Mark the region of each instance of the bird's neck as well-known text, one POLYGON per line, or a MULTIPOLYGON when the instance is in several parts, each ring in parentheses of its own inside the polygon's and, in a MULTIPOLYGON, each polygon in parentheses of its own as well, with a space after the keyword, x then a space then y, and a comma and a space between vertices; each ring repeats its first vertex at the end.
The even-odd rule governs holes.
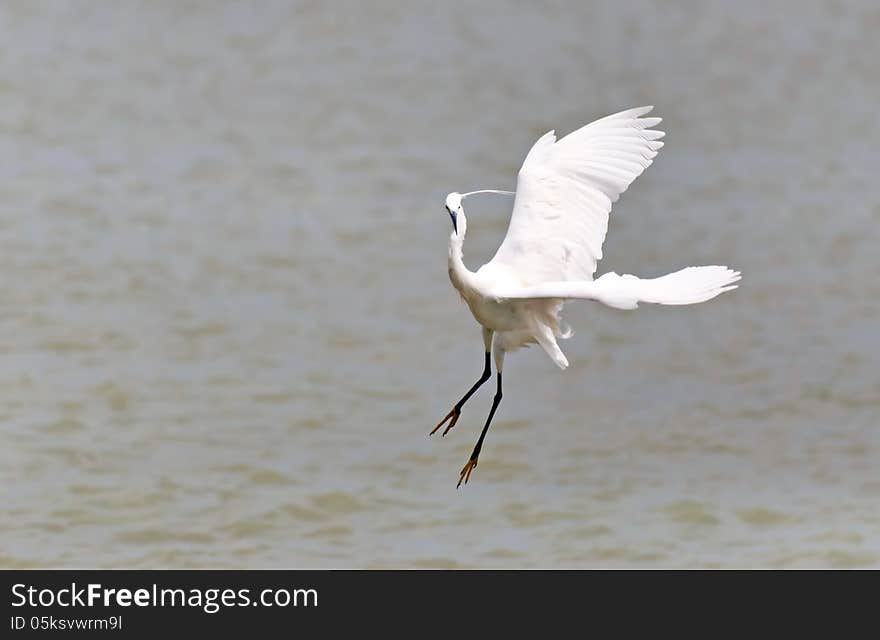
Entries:
POLYGON ((462 296, 466 296, 467 292, 472 288, 471 282, 474 274, 468 270, 463 261, 462 244, 463 246, 463 234, 452 233, 450 237, 448 253, 448 270, 450 279, 453 285, 459 292, 462 296))

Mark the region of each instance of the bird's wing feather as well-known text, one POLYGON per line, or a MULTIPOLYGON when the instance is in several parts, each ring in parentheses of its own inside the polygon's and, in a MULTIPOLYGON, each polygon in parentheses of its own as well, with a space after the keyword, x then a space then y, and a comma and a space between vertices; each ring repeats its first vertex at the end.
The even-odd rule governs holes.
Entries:
POLYGON ((669 305, 683 305, 704 302, 737 287, 736 283, 741 279, 741 274, 724 266, 701 266, 686 268, 654 279, 642 279, 629 274, 621 276, 613 272, 606 273, 594 281, 566 281, 546 282, 531 286, 500 289, 495 293, 496 299, 563 299, 592 299, 615 308, 632 309, 640 302, 669 305))
POLYGON ((507 266, 522 277, 523 284, 533 284, 549 281, 591 280, 600 258, 612 205, 634 180, 647 168, 662 145, 663 132, 649 129, 662 119, 642 117, 653 108, 646 106, 616 113, 590 123, 557 141, 552 130, 535 143, 527 155, 519 172, 514 206, 506 236, 490 263, 507 266))

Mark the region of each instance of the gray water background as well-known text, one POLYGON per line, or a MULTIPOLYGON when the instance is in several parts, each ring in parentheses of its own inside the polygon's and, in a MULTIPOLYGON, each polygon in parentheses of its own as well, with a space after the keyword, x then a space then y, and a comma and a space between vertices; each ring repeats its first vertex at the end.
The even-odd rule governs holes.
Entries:
MULTIPOLYGON (((880 230, 880 7, 874 2, 751 2, 435 3, 5 2, 0 11, 0 567, 452 567, 867 566, 880 564, 880 230), (623 312, 585 303, 566 308, 576 336, 561 345, 573 365, 563 373, 537 348, 507 356, 504 399, 468 487, 454 488, 490 405, 491 385, 469 402, 455 431, 443 440, 426 434, 482 370, 480 329, 447 281, 445 193, 486 187, 513 188, 518 166, 534 139, 553 127, 561 135, 599 116, 642 104, 657 104, 668 145, 615 207, 600 269, 654 276, 691 264, 729 264, 745 274, 740 289, 704 305, 623 312)), ((474 269, 491 256, 506 228, 509 200, 470 201, 465 260, 474 269)))

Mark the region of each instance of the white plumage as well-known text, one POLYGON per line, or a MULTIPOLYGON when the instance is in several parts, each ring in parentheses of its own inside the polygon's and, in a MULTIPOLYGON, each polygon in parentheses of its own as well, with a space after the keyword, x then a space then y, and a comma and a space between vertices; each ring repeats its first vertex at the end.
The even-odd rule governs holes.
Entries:
POLYGON ((453 222, 448 254, 450 279, 482 327, 487 354, 484 375, 436 428, 451 420, 444 434, 456 423, 462 405, 490 375, 488 353, 491 347, 498 373, 498 390, 495 403, 473 454, 460 479, 467 481, 476 461, 488 425, 500 399, 504 353, 536 341, 561 369, 569 364, 556 341, 570 334, 560 326, 560 312, 566 299, 591 299, 618 309, 635 309, 639 302, 672 305, 700 303, 735 288, 741 274, 722 266, 689 267, 661 277, 646 279, 610 272, 593 281, 602 248, 613 203, 652 162, 663 143, 664 132, 651 129, 662 121, 659 117, 645 117, 653 108, 648 106, 619 112, 586 125, 557 141, 553 130, 539 138, 528 153, 519 172, 513 208, 507 233, 492 260, 473 273, 466 268, 461 257, 466 224, 462 201, 471 194, 450 193, 445 203, 453 222))
POLYGON ((634 180, 649 166, 662 145, 663 132, 648 129, 660 122, 661 118, 639 118, 653 107, 640 107, 609 116, 589 124, 557 141, 553 131, 548 132, 533 145, 519 171, 515 201, 508 231, 491 264, 503 265, 519 273, 527 284, 549 281, 591 280, 600 259, 612 205, 634 180))

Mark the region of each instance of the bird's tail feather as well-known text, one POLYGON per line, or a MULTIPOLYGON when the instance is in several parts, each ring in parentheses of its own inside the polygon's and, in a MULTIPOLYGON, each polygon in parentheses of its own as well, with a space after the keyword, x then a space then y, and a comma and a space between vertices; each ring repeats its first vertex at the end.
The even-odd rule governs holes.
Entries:
POLYGON ((536 342, 544 349, 547 354, 559 368, 564 370, 568 367, 569 363, 566 357, 559 347, 554 336, 554 332, 551 327, 540 322, 534 322, 532 328, 532 334, 536 342))

